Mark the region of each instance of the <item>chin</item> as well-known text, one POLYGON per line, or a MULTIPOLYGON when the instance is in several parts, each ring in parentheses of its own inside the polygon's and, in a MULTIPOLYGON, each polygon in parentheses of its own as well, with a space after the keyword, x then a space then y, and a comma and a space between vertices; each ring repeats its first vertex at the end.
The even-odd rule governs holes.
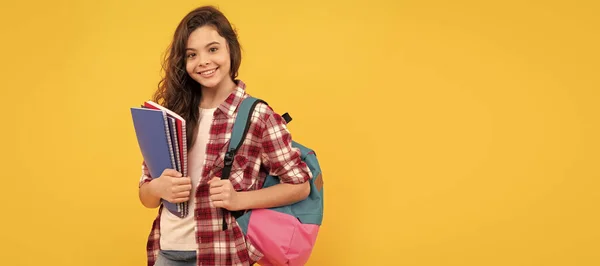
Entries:
POLYGON ((201 77, 197 77, 193 79, 201 85, 201 86, 210 88, 215 87, 222 82, 222 78, 213 77, 209 79, 206 79, 201 77))
POLYGON ((203 82, 198 82, 204 87, 209 88, 213 88, 217 87, 220 83, 220 81, 201 81, 203 82))

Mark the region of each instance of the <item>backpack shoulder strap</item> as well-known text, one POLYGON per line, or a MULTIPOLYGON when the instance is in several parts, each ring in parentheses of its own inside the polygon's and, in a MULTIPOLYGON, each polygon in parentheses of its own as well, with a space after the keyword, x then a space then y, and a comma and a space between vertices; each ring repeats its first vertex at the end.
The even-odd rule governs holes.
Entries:
POLYGON ((228 179, 229 177, 235 154, 241 146, 248 132, 251 122, 251 116, 257 104, 263 102, 261 103, 268 104, 264 101, 253 97, 246 97, 242 102, 238 108, 228 149, 225 155, 223 172, 222 179, 228 179))
MULTIPOLYGON (((222 174, 221 179, 229 179, 235 154, 241 146, 249 129, 251 122, 251 116, 257 104, 261 102, 267 104, 267 103, 262 100, 252 97, 247 97, 242 102, 238 108, 237 115, 235 120, 229 145, 224 160, 224 166, 222 170, 222 174)), ((228 210, 223 209, 223 215, 222 228, 224 232, 227 228, 226 218, 225 214, 228 210)), ((243 213, 239 211, 231 214, 235 217, 240 215, 243 213)))

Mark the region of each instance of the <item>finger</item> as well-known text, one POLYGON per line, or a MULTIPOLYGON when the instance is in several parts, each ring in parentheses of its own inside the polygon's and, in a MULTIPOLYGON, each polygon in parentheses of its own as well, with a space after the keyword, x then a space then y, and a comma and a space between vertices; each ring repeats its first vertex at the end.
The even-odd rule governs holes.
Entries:
POLYGON ((214 188, 221 187, 224 185, 224 181, 223 181, 219 179, 217 180, 215 180, 210 183, 210 188, 214 188))
POLYGON ((179 177, 181 178, 177 178, 173 179, 173 183, 177 185, 184 185, 191 184, 191 178, 187 177, 179 177))
POLYGON ((172 187, 172 191, 175 193, 185 191, 189 191, 193 188, 192 187, 189 183, 188 185, 177 185, 172 187))
POLYGON ((216 208, 224 208, 224 201, 212 201, 213 206, 216 208))
POLYGON ((188 197, 190 196, 190 192, 189 191, 185 191, 183 192, 179 192, 174 194, 174 198, 183 198, 188 197))
POLYGON ((218 177, 214 177, 208 181, 207 184, 210 184, 219 180, 221 179, 218 177))
POLYGON ((226 195, 222 194, 215 194, 210 196, 210 200, 215 201, 222 201, 226 199, 227 197, 226 195))
POLYGON ((177 171, 173 169, 165 169, 162 174, 164 176, 180 177, 183 175, 177 171))
POLYGON ((210 195, 219 194, 223 192, 223 191, 222 187, 217 187, 213 188, 210 188, 209 193, 210 195))
POLYGON ((174 203, 178 203, 185 202, 189 201, 189 197, 184 197, 180 198, 176 198, 169 202, 174 203))

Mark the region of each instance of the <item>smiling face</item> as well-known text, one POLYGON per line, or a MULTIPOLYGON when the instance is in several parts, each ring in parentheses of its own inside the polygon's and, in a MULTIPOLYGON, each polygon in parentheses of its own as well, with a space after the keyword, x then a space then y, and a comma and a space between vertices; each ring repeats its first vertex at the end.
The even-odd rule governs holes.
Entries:
POLYGON ((194 30, 190 35, 187 42, 186 51, 186 71, 190 77, 206 88, 218 88, 233 83, 230 73, 231 65, 231 61, 229 49, 226 39, 220 36, 216 28, 210 25, 205 25, 194 30))

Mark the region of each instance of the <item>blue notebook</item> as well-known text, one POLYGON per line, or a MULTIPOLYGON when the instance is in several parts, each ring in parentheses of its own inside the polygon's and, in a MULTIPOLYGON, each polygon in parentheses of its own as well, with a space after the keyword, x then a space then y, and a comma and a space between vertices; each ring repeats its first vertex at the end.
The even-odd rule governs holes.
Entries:
MULTIPOLYGON (((146 108, 131 108, 131 112, 136 135, 139 146, 146 165, 152 178, 159 178, 165 169, 173 169, 178 170, 177 157, 175 148, 177 144, 173 138, 178 134, 173 129, 172 122, 164 110, 157 110, 146 108)), ((173 214, 181 218, 187 216, 188 210, 186 202, 175 204, 162 199, 163 205, 173 214)))

